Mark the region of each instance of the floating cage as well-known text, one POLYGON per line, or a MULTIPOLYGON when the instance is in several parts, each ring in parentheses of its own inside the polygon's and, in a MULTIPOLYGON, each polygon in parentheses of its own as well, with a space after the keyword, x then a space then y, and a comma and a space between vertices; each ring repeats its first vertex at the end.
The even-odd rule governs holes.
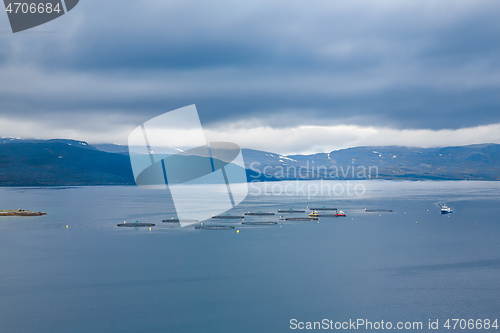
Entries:
POLYGON ((233 226, 220 226, 214 225, 212 226, 196 226, 195 229, 204 230, 224 230, 235 229, 235 227, 233 226))
POLYGON ((276 222, 242 222, 243 225, 275 225, 278 223, 276 222))
POLYGON ((243 216, 237 216, 227 215, 224 215, 220 216, 213 216, 212 219, 242 219, 245 217, 243 216))
POLYGON ((315 217, 340 217, 334 214, 319 214, 315 217))
POLYGON ((305 213, 305 211, 303 210, 280 210, 282 209, 278 210, 278 213, 305 213))
POLYGON ((288 221, 314 221, 319 220, 318 218, 314 218, 314 217, 307 218, 303 217, 304 218, 287 218, 283 220, 288 221))
POLYGON ((122 224, 117 224, 118 227, 153 227, 156 225, 152 223, 120 223, 122 224))
POLYGON ((309 208, 309 210, 314 211, 326 211, 330 210, 335 211, 339 210, 336 208, 332 208, 323 207, 319 208, 309 208))
POLYGON ((162 220, 162 222, 167 223, 177 223, 181 222, 186 223, 194 223, 199 222, 198 220, 186 219, 177 219, 173 218, 173 219, 162 220))
POLYGON ((244 215, 259 216, 264 216, 275 215, 275 213, 259 212, 254 213, 252 212, 247 212, 249 213, 245 213, 244 215))
POLYGON ((379 209, 365 209, 365 212, 393 212, 393 210, 379 209))

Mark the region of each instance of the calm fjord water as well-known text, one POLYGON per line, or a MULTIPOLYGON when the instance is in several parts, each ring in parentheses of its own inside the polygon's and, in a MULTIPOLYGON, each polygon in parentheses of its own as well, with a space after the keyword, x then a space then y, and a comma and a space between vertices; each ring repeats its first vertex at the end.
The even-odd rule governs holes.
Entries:
MULTIPOLYGON (((362 318, 374 321, 422 321, 425 329, 428 319, 462 318, 467 319, 500 318, 500 182, 404 182, 372 181, 363 183, 367 190, 363 196, 316 196, 309 199, 305 196, 250 196, 231 214, 328 205, 345 210, 347 218, 322 218, 319 222, 285 222, 272 226, 241 226, 238 221, 221 221, 225 224, 237 225, 238 230, 214 231, 183 229, 160 221, 172 217, 173 210, 165 193, 132 187, 0 188, 0 209, 20 208, 48 212, 44 217, 4 217, 0 219, 0 332, 290 332, 290 318, 302 321, 320 321, 325 318, 337 321, 362 318), (125 220, 157 223, 153 230, 115 227, 125 220), (454 209, 453 215, 440 215, 437 204, 445 202, 454 209), (365 213, 364 208, 394 209, 394 213, 365 213)), ((278 221, 276 217, 254 218, 263 221, 278 221)))

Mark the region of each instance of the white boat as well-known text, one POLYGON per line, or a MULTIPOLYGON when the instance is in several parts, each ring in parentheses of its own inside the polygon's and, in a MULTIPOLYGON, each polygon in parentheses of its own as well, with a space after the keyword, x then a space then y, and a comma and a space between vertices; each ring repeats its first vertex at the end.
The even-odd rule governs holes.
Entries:
POLYGON ((451 208, 444 204, 442 205, 440 205, 441 209, 441 214, 448 214, 453 212, 451 208))

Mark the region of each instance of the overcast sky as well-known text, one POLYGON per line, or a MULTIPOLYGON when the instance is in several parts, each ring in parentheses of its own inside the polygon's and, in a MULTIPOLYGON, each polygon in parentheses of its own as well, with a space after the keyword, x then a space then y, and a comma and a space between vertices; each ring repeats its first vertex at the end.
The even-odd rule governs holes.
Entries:
POLYGON ((287 154, 323 151, 361 145, 405 145, 429 147, 500 141, 500 1, 418 0, 352 1, 257 1, 81 0, 79 5, 68 14, 45 25, 17 34, 11 34, 6 14, 0 13, 0 137, 73 138, 95 143, 103 142, 126 143, 129 132, 145 121, 164 112, 195 103, 209 140, 226 140, 242 146, 287 154))

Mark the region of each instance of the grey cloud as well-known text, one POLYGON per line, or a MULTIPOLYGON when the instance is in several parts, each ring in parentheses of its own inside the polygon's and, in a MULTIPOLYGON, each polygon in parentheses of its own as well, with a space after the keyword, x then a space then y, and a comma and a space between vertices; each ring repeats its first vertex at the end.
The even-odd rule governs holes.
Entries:
POLYGON ((85 0, 66 16, 42 27, 58 32, 54 34, 0 35, 0 113, 10 117, 64 117, 70 126, 79 126, 74 120, 79 115, 88 113, 94 115, 120 114, 128 121, 143 121, 166 111, 195 103, 205 125, 259 118, 263 124, 280 127, 310 124, 352 124, 404 128, 461 128, 500 122, 500 42, 500 24, 497 18, 500 3, 491 1, 387 1, 375 3, 370 1, 278 1, 274 2, 254 1, 151 1, 85 0))

